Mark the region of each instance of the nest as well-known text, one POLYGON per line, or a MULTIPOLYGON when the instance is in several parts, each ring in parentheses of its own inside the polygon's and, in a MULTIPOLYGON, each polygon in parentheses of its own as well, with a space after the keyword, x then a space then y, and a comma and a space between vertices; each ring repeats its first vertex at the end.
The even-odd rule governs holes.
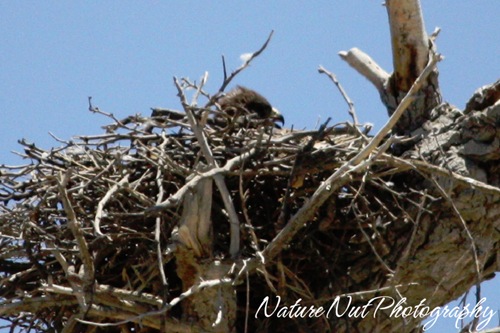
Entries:
MULTIPOLYGON (((82 300, 75 296, 76 289, 93 294, 88 305, 114 310, 87 317, 96 322, 118 322, 160 309, 186 291, 176 271, 175 247, 178 241, 175 237, 182 215, 181 193, 196 174, 211 178, 199 167, 208 165, 203 149, 208 147, 218 168, 209 170, 223 177, 240 225, 241 238, 236 257, 230 253, 231 232, 227 208, 219 188, 213 187, 210 216, 213 223, 211 259, 240 261, 248 259, 260 261, 263 252, 287 224, 304 206, 332 174, 353 157, 367 144, 369 138, 356 127, 346 123, 311 131, 280 129, 252 124, 244 128, 222 128, 204 124, 205 142, 200 143, 186 114, 175 111, 154 109, 151 117, 133 116, 120 120, 91 106, 91 111, 104 114, 113 120, 103 135, 79 136, 70 141, 59 140, 61 147, 46 150, 24 141, 24 157, 32 162, 21 166, 3 166, 1 170, 1 201, 0 231, 2 238, 0 251, 2 318, 11 322, 13 326, 45 331, 61 329, 81 312, 82 300), (87 264, 93 267, 91 282, 85 281, 86 275, 81 273, 87 264)), ((279 251, 279 255, 269 254, 267 266, 256 266, 246 283, 235 287, 238 293, 236 324, 240 332, 246 324, 252 331, 293 330, 300 326, 329 327, 324 319, 299 319, 287 322, 265 317, 245 324, 244 317, 252 318, 265 296, 280 295, 284 304, 293 304, 299 297, 306 302, 329 302, 333 295, 366 289, 385 280, 387 272, 385 264, 397 262, 397 248, 402 248, 409 229, 402 201, 416 200, 419 195, 409 187, 395 188, 391 179, 398 174, 383 158, 377 158, 365 171, 352 175, 349 181, 329 196, 306 223, 279 251)), ((146 317, 107 328, 106 332, 143 325, 155 327, 146 317)), ((173 306, 166 311, 172 326, 180 322, 183 315, 180 306, 173 306)), ((202 113, 208 109, 191 107, 191 111, 199 126, 202 113)))

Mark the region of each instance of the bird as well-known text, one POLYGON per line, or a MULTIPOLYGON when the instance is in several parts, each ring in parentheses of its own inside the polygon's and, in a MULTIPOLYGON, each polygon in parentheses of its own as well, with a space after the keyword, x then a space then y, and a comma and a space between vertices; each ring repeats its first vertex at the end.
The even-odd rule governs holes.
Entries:
POLYGON ((277 109, 273 107, 267 99, 255 91, 251 89, 238 85, 219 100, 218 104, 225 117, 230 119, 231 126, 244 127, 256 127, 259 125, 270 125, 279 128, 284 125, 285 121, 283 116, 277 109), (281 122, 281 126, 277 124, 281 122))

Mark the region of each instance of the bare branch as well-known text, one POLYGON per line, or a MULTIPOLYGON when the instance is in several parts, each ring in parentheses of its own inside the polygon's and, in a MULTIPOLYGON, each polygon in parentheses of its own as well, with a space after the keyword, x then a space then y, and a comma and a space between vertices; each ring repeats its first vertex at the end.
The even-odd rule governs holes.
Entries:
POLYGON ((222 58, 223 65, 224 79, 222 84, 218 91, 218 93, 213 96, 205 106, 207 108, 213 105, 216 101, 219 96, 227 87, 230 83, 238 74, 249 66, 253 60, 261 54, 267 47, 273 35, 274 31, 273 29, 264 43, 264 44, 247 59, 245 61, 240 67, 235 70, 228 76, 227 76, 225 60, 224 55, 222 58))
POLYGON ((343 88, 340 84, 335 75, 327 70, 321 66, 320 66, 318 70, 319 73, 327 75, 334 84, 336 85, 340 92, 342 96, 348 105, 349 109, 349 113, 352 117, 354 126, 358 125, 358 120, 355 111, 354 104, 348 96, 344 89, 343 88))
POLYGON ((372 58, 362 51, 357 48, 353 48, 348 51, 343 51, 339 52, 339 56, 345 61, 352 67, 373 84, 380 94, 384 93, 386 84, 389 79, 390 75, 377 64, 372 58))
POLYGON ((104 236, 100 229, 100 223, 103 216, 103 211, 106 204, 117 191, 122 187, 127 185, 129 181, 129 174, 126 174, 119 182, 112 186, 103 198, 99 202, 95 216, 94 223, 94 228, 96 235, 100 236, 104 236))

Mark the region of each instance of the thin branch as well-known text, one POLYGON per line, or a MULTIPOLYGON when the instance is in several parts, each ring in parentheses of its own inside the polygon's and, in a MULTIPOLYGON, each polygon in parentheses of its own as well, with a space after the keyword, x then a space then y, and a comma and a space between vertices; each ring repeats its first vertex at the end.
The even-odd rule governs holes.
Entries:
POLYGON ((227 74, 227 70, 226 63, 224 55, 222 55, 222 60, 223 74, 224 78, 223 82, 225 82, 226 81, 228 77, 227 74))
POLYGON ((324 68, 324 67, 320 66, 318 70, 319 73, 327 75, 330 79, 337 87, 342 96, 348 105, 349 109, 349 113, 353 120, 354 127, 358 124, 358 120, 356 114, 354 106, 354 104, 348 96, 344 89, 343 88, 340 84, 335 75, 324 68))
POLYGON ((264 43, 258 50, 251 54, 249 58, 245 60, 245 61, 240 67, 235 70, 227 77, 226 65, 224 56, 222 56, 224 79, 218 91, 208 102, 205 106, 205 108, 208 108, 214 104, 221 94, 235 77, 242 71, 250 65, 252 61, 262 53, 267 47, 274 33, 273 29, 264 43))
MULTIPOLYGON (((164 269, 163 261, 163 257, 161 247, 161 224, 162 218, 158 216, 155 221, 155 240, 157 247, 157 253, 158 267, 163 287, 166 292, 168 292, 168 284, 164 269)), ((162 185, 162 181, 164 176, 161 167, 157 167, 156 182, 158 190, 157 198, 156 202, 157 204, 162 202, 165 194, 164 189, 162 185)), ((167 141, 165 139, 159 147, 160 157, 165 160, 165 146, 167 141)))
POLYGON ((104 207, 114 194, 122 187, 128 185, 130 175, 126 174, 120 181, 112 186, 105 195, 99 202, 97 208, 94 221, 94 228, 96 235, 101 236, 105 236, 100 229, 100 221, 102 220, 104 207))

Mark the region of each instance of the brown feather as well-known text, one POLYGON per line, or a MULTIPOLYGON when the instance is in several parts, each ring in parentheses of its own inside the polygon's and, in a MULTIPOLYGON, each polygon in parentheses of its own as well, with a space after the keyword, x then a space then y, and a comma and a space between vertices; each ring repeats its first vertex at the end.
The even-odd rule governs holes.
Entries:
POLYGON ((282 128, 276 123, 280 122, 283 126, 284 122, 284 119, 280 112, 272 106, 266 98, 253 90, 241 86, 237 86, 218 101, 221 109, 226 116, 224 120, 219 118, 219 122, 226 124, 222 126, 237 127, 254 127, 263 125, 266 126, 272 125, 273 127, 282 128))
POLYGON ((272 106, 265 97, 250 89, 241 86, 237 86, 221 99, 219 103, 222 110, 229 113, 238 112, 245 114, 255 114, 260 119, 269 119, 272 114, 272 106))

